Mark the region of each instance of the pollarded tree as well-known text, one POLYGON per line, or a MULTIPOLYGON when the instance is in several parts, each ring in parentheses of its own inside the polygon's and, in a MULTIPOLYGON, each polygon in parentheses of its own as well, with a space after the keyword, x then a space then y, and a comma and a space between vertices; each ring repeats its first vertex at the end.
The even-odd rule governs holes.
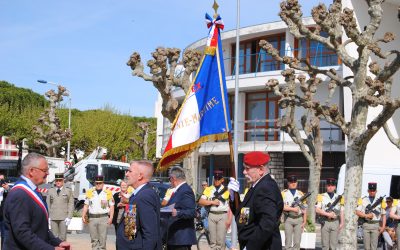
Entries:
POLYGON ((132 75, 140 77, 146 81, 151 81, 160 94, 163 100, 162 107, 162 115, 168 119, 172 123, 176 116, 180 106, 179 102, 173 95, 173 90, 180 87, 186 93, 187 93, 191 84, 190 79, 191 74, 196 71, 200 63, 201 53, 195 50, 186 50, 183 54, 182 59, 179 63, 180 54, 181 50, 176 48, 168 48, 158 47, 152 54, 153 59, 148 61, 147 65, 150 69, 150 74, 145 73, 143 64, 139 53, 135 52, 132 54, 127 64, 132 70, 132 75), (181 72, 178 68, 179 66, 183 67, 181 72))
POLYGON ((382 0, 367 0, 369 21, 363 30, 359 30, 353 10, 347 8, 343 8, 341 0, 334 0, 328 10, 323 3, 312 9, 312 16, 316 24, 312 30, 303 23, 301 8, 297 0, 286 0, 281 3, 280 17, 288 26, 292 34, 298 39, 306 38, 320 43, 337 54, 345 66, 351 71, 352 75, 345 78, 340 75, 334 70, 321 69, 311 64, 307 61, 286 56, 280 57, 278 51, 265 41, 261 46, 277 60, 288 65, 294 69, 306 72, 313 77, 319 74, 329 77, 330 93, 338 89, 347 88, 352 94, 351 119, 347 122, 337 105, 311 101, 299 95, 294 96, 295 105, 310 111, 318 117, 327 121, 340 128, 347 137, 346 153, 345 206, 345 228, 341 233, 339 249, 357 249, 356 234, 357 218, 354 212, 357 205, 357 200, 361 193, 361 181, 364 156, 368 142, 388 121, 400 106, 400 98, 392 95, 393 76, 398 70, 400 66, 400 53, 397 49, 385 52, 379 47, 379 43, 388 43, 394 40, 394 35, 389 31, 381 38, 374 38, 381 23, 383 15, 382 0), (370 123, 367 119, 369 108, 380 107, 381 110, 370 123), (356 57, 348 52, 349 44, 356 46, 356 57), (383 67, 376 61, 368 61, 375 57, 380 58, 379 62, 386 61, 383 67), (325 33, 326 37, 321 35, 321 31, 325 33))
POLYGON ((50 104, 40 116, 38 120, 39 125, 33 125, 33 131, 37 136, 34 140, 34 142, 37 146, 44 147, 48 156, 57 157, 58 154, 57 149, 62 143, 71 138, 71 131, 68 129, 65 130, 61 128, 59 119, 56 113, 56 109, 60 102, 62 102, 64 96, 68 96, 68 93, 65 87, 60 85, 59 84, 57 94, 54 90, 50 90, 45 93, 45 95, 49 100, 50 104))
MULTIPOLYGON (((147 65, 150 69, 150 74, 146 74, 144 71, 144 67, 139 53, 135 52, 132 54, 127 64, 132 70, 132 75, 140 77, 146 81, 151 81, 160 94, 162 99, 162 109, 160 113, 172 123, 176 116, 180 107, 180 103, 173 94, 173 91, 178 88, 182 89, 186 93, 188 92, 191 84, 190 78, 191 74, 195 72, 200 64, 202 53, 195 50, 185 50, 182 56, 182 60, 178 63, 180 56, 180 49, 174 48, 167 48, 159 47, 152 54, 153 59, 148 61, 147 65)), ((186 159, 187 164, 183 164, 186 171, 186 179, 189 184, 194 183, 191 173, 192 170, 195 169, 196 161, 191 161, 187 159, 197 159, 198 150, 194 150, 186 159)))
MULTIPOLYGON (((291 69, 287 69, 281 72, 285 79, 286 85, 279 85, 278 81, 274 79, 270 80, 267 84, 267 90, 273 90, 276 96, 280 97, 279 102, 280 109, 286 110, 285 114, 280 118, 279 123, 281 130, 287 133, 296 144, 298 144, 309 164, 309 179, 308 190, 312 195, 307 199, 308 206, 307 213, 307 217, 310 222, 315 223, 315 205, 319 189, 323 152, 323 139, 321 131, 320 120, 314 110, 306 110, 305 114, 301 116, 301 130, 296 119, 296 98, 298 94, 296 92, 296 79, 295 70, 291 69)), ((305 75, 299 75, 297 78, 300 84, 300 89, 303 98, 311 102, 315 101, 317 86, 323 81, 315 76, 310 77, 307 81, 305 75)), ((263 41, 262 45, 266 45, 263 41)))

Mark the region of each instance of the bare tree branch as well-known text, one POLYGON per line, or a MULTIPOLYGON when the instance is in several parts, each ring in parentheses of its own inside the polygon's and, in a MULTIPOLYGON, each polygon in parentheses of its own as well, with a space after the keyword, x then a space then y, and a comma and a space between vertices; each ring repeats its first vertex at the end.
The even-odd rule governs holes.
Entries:
POLYGON ((139 53, 135 52, 131 55, 127 65, 131 67, 132 71, 132 75, 140 77, 146 81, 151 81, 160 94, 163 101, 161 113, 172 123, 180 106, 178 100, 174 97, 173 92, 175 88, 181 88, 186 93, 189 89, 191 84, 190 79, 190 75, 198 69, 202 53, 194 50, 186 50, 183 55, 182 61, 180 63, 179 61, 181 50, 176 48, 168 48, 158 47, 152 54, 153 59, 148 61, 147 64, 150 70, 150 74, 146 74, 144 71, 144 67, 139 53), (182 69, 178 70, 179 65, 182 65, 182 69), (176 74, 179 70, 181 74, 176 74))
POLYGON ((388 138, 392 143, 393 144, 398 148, 400 149, 400 138, 395 138, 391 132, 386 122, 383 126, 385 132, 388 138))

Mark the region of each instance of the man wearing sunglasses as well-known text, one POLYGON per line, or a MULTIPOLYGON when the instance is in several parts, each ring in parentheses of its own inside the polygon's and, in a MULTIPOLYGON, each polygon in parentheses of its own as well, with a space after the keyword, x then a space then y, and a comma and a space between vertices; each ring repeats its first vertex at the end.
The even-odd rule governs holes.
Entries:
POLYGON ((4 218, 7 230, 9 231, 6 238, 2 249, 8 250, 29 249, 58 250, 70 248, 70 244, 55 237, 49 229, 48 220, 48 213, 47 204, 37 189, 39 185, 45 183, 49 170, 48 164, 45 157, 36 153, 30 153, 22 160, 21 177, 16 183, 9 193, 5 203, 4 212, 4 218))
POLYGON ((66 240, 67 232, 67 228, 71 220, 74 207, 74 199, 72 190, 68 187, 64 187, 64 177, 63 173, 55 173, 55 186, 49 189, 47 197, 47 202, 49 210, 49 215, 51 226, 51 230, 55 236, 60 238, 62 240, 66 240))

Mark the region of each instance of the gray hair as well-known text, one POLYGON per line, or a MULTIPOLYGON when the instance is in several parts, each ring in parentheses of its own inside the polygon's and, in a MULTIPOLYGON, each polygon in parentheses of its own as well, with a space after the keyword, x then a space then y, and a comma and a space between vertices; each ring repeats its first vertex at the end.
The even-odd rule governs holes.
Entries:
POLYGON ((32 152, 25 156, 25 157, 22 161, 21 173, 24 175, 26 175, 27 174, 29 169, 33 167, 38 167, 39 165, 39 160, 43 159, 44 160, 47 162, 46 158, 42 155, 37 153, 32 152))
POLYGON ((154 167, 152 161, 146 160, 134 160, 130 162, 130 166, 133 164, 137 165, 140 167, 141 171, 146 179, 149 180, 151 180, 152 177, 154 172, 154 167))
POLYGON ((175 177, 175 178, 180 180, 184 180, 186 179, 184 170, 183 168, 178 166, 176 166, 172 167, 169 171, 169 175, 171 176, 171 175, 175 177))

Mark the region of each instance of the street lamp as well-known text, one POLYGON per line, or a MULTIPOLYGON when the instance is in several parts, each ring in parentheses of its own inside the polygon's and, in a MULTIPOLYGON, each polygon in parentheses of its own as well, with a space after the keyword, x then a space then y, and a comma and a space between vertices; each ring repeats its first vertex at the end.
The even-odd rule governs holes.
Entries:
MULTIPOLYGON (((69 101, 69 105, 68 122, 68 128, 70 131, 71 127, 71 95, 69 90, 67 90, 68 94, 69 101)), ((70 159, 70 138, 67 142, 67 160, 69 163, 70 159)), ((38 83, 47 84, 53 85, 58 87, 59 85, 55 83, 44 80, 37 80, 38 83)))

